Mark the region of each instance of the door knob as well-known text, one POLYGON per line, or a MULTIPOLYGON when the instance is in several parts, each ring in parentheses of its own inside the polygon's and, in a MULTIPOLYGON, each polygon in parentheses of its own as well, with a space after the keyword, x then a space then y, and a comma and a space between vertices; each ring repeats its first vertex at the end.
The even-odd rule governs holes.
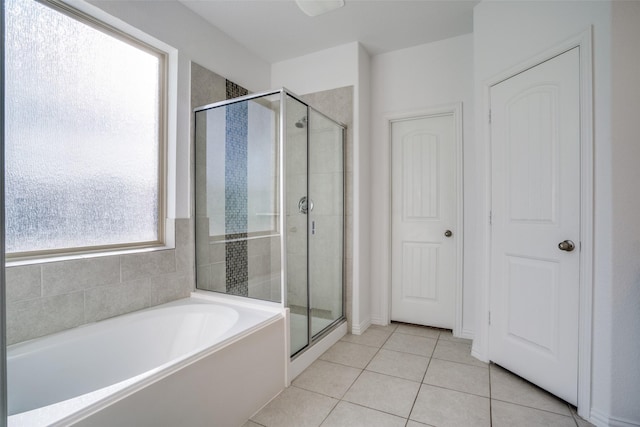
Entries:
POLYGON ((574 250, 575 248, 575 243, 570 240, 566 240, 564 241, 559 243, 558 246, 559 249, 565 251, 570 252, 574 250))
POLYGON ((453 233, 452 232, 451 230, 447 230, 444 232, 444 236, 447 237, 451 237, 453 233))
POLYGON ((314 206, 314 205, 313 201, 306 196, 302 196, 298 203, 298 209, 300 213, 304 214, 308 214, 308 212, 313 210, 314 206))

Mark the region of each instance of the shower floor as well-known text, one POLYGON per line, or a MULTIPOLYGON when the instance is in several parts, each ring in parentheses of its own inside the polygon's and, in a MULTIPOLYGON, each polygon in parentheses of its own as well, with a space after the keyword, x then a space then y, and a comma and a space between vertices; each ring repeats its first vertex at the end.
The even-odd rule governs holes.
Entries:
MULTIPOLYGON (((291 351, 295 352, 303 348, 307 345, 307 316, 305 315, 295 313, 291 313, 290 316, 291 340, 291 351)), ((320 332, 335 321, 334 320, 321 317, 312 316, 312 332, 314 335, 320 332)))

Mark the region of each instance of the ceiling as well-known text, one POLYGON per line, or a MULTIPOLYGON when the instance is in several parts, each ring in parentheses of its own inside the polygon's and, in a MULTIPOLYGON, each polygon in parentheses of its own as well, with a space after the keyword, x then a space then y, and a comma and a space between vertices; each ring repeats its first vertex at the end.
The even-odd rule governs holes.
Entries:
POLYGON ((345 6, 321 16, 309 17, 301 11, 293 0, 180 0, 180 2, 218 28, 259 57, 270 63, 277 62, 348 43, 358 41, 373 55, 462 35, 473 31, 473 7, 480 1, 450 0, 345 0, 345 6))

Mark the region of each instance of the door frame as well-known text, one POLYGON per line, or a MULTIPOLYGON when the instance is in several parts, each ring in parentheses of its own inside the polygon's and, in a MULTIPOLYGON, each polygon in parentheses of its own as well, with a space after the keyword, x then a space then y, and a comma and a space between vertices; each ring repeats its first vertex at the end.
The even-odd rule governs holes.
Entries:
POLYGON ((456 167, 455 181, 456 197, 456 221, 455 226, 457 242, 456 253, 456 285, 454 291, 455 308, 453 335, 471 339, 471 333, 462 330, 463 320, 463 250, 464 244, 463 221, 463 109, 462 102, 455 103, 437 106, 425 109, 385 115, 384 120, 387 155, 387 168, 382 173, 387 175, 388 190, 385 199, 387 205, 386 214, 386 230, 382 230, 388 243, 386 261, 383 266, 385 270, 382 277, 384 289, 381 296, 381 304, 384 318, 379 320, 384 324, 389 324, 391 319, 392 265, 391 250, 392 228, 392 144, 391 126, 393 122, 415 119, 441 116, 446 115, 452 115, 454 123, 454 152, 456 167))
POLYGON ((594 189, 593 124, 592 27, 589 27, 581 33, 550 48, 510 69, 505 71, 482 83, 482 107, 480 124, 482 133, 477 134, 485 140, 485 156, 484 160, 485 179, 484 210, 486 217, 483 229, 484 253, 482 262, 484 269, 478 295, 476 318, 476 330, 472 354, 481 360, 489 362, 491 353, 488 340, 491 272, 491 229, 489 218, 492 205, 491 200, 491 191, 492 185, 490 106, 490 90, 492 86, 538 65, 576 47, 579 47, 580 95, 580 208, 581 221, 580 230, 581 235, 580 246, 578 344, 578 414, 585 419, 590 419, 591 393, 593 292, 593 193, 594 189))

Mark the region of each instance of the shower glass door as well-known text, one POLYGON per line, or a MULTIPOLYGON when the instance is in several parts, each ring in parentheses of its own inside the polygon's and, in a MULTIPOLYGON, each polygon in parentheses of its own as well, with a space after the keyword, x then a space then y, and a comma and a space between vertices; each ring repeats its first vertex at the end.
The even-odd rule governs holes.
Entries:
POLYGON ((343 167, 343 128, 322 114, 309 108, 309 164, 308 177, 309 199, 313 204, 313 208, 309 210, 308 218, 309 224, 309 243, 308 247, 311 326, 311 337, 316 336, 343 316, 343 200, 344 196, 343 167))
POLYGON ((310 340, 309 329, 308 256, 308 217, 307 213, 310 207, 307 201, 308 187, 307 175, 308 171, 308 121, 307 106, 301 102, 288 95, 285 98, 285 175, 286 229, 285 233, 286 243, 286 289, 287 293, 286 303, 290 310, 291 346, 291 355, 295 354, 308 346, 310 340))
POLYGON ((309 346, 324 332, 343 319, 344 301, 343 289, 344 171, 343 149, 344 135, 343 127, 312 108, 292 98, 286 98, 285 186, 286 190, 287 288, 287 302, 291 315, 291 354, 295 355, 309 346))

